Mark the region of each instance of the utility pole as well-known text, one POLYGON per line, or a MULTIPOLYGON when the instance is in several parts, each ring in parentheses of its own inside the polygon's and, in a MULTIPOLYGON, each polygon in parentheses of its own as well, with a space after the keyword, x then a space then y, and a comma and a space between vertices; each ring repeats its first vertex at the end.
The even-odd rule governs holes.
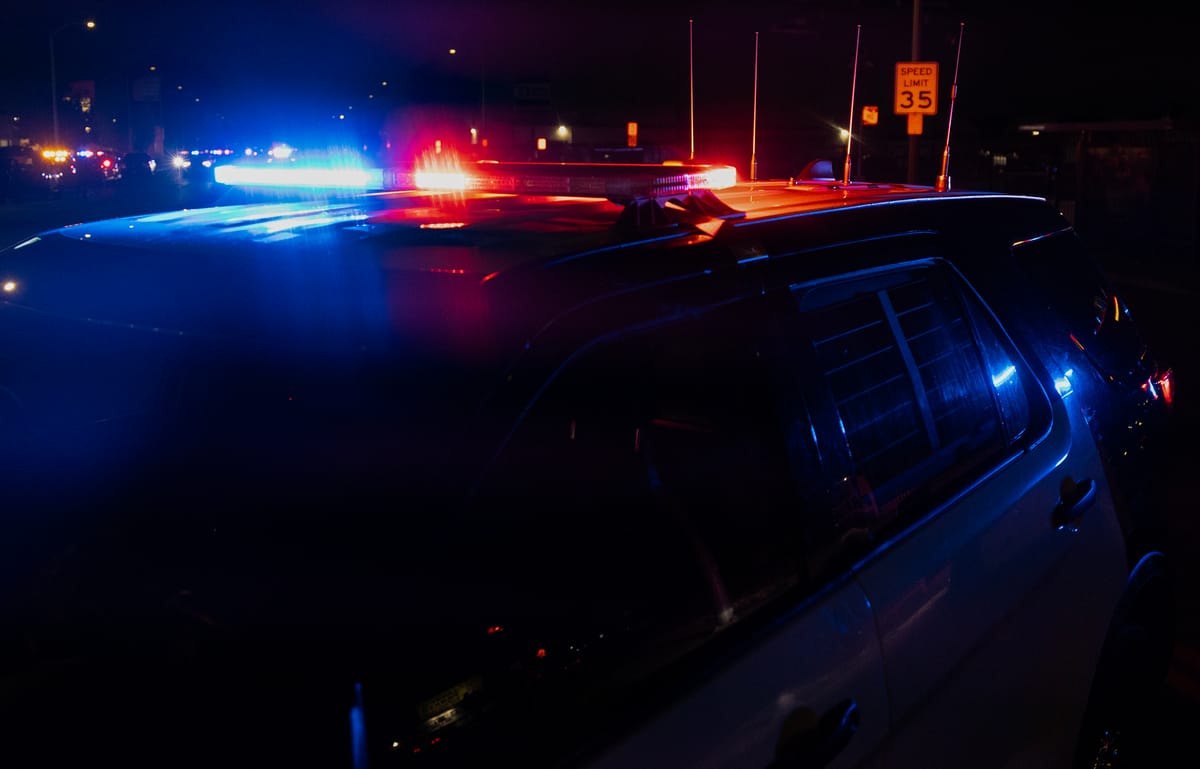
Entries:
MULTIPOLYGON (((907 184, 916 184, 917 180, 918 148, 918 135, 910 133, 908 137, 908 151, 907 184)), ((913 0, 912 30, 911 45, 911 61, 920 61, 919 46, 920 18, 920 0, 913 0)))
MULTIPOLYGON (((80 24, 79 22, 67 22, 52 30, 49 35, 50 69, 53 134, 54 145, 56 149, 61 146, 60 139, 58 108, 55 36, 64 30, 80 24)), ((96 29, 96 22, 90 19, 81 24, 86 29, 96 29)))
POLYGON ((53 128, 53 136, 54 146, 56 149, 60 146, 59 129, 56 76, 56 60, 54 44, 54 37, 57 32, 65 27, 65 25, 51 32, 49 36, 51 97, 53 128))

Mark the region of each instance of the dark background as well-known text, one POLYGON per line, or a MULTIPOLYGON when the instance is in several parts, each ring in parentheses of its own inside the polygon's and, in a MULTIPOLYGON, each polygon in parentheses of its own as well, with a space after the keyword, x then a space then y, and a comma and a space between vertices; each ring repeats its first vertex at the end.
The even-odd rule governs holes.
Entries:
MULTIPOLYGON (((787 178, 816 156, 840 159, 847 151, 837 131, 866 104, 879 106, 879 126, 855 126, 855 178, 934 183, 950 129, 953 186, 1045 195, 1071 219, 1111 273, 1160 360, 1175 371, 1177 419, 1169 470, 1172 532, 1178 573, 1180 638, 1162 701, 1150 703, 1164 723, 1163 757, 1190 756, 1190 735, 1200 721, 1200 525, 1189 480, 1196 466, 1196 391, 1200 376, 1191 310, 1197 303, 1200 146, 1195 26, 1184 4, 923 0, 918 9, 919 56, 913 57, 913 0, 577 2, 455 0, 256 3, 139 1, 11 3, 0 14, 0 146, 51 142, 50 37, 54 37, 61 134, 72 143, 151 152, 161 159, 185 148, 266 146, 281 140, 299 147, 351 146, 379 159, 400 160, 438 138, 468 154, 485 154, 468 141, 467 127, 480 126, 491 141, 487 154, 508 159, 593 159, 597 149, 625 146, 627 121, 639 122, 639 160, 686 158, 734 164, 746 179, 754 147, 761 178, 787 178), (892 110, 895 63, 915 59, 940 62, 939 109, 915 140, 892 110), (551 131, 559 124, 571 126, 571 141, 556 142, 551 131), (533 139, 549 134, 549 150, 537 154, 533 139), (80 111, 80 94, 93 97, 88 114, 80 111), (949 98, 958 61, 958 98, 949 98)), ((0 205, 1 246, 48 226, 193 202, 177 188, 161 188, 157 197, 36 200, 0 205)))
MULTIPOLYGON (((862 132, 867 155, 884 156, 887 141, 907 142, 904 117, 892 114, 894 63, 913 59, 913 0, 788 0, 568 3, 543 0, 367 0, 260 3, 131 0, 10 5, 3 13, 0 55, 0 139, 45 141, 50 133, 50 36, 53 31, 59 95, 71 95, 71 83, 94 82, 90 140, 118 148, 145 143, 146 122, 165 125, 164 151, 179 147, 255 145, 283 139, 299 145, 351 143, 377 148, 384 126, 413 111, 462 107, 474 121, 482 104, 494 125, 568 122, 578 143, 624 143, 626 121, 640 121, 642 142, 692 151, 705 157, 747 169, 753 140, 763 176, 785 177, 812 157, 834 150, 851 111, 851 86, 856 106, 879 105, 880 124, 862 132), (147 98, 146 78, 158 79, 157 98, 147 98), (854 73, 856 26, 861 25, 857 78, 854 73), (94 31, 81 27, 85 18, 97 21, 94 31), (538 85, 534 98, 519 86, 538 85)), ((926 0, 917 6, 919 59, 941 62, 939 115, 927 118, 922 143, 937 163, 946 132, 956 60, 959 66, 953 133, 973 150, 1007 140, 1016 126, 1038 122, 1193 119, 1198 96, 1184 10, 1170 5, 926 0)), ((60 121, 78 140, 81 114, 60 102, 60 121)), ((510 144, 510 137, 496 135, 496 146, 510 144)))

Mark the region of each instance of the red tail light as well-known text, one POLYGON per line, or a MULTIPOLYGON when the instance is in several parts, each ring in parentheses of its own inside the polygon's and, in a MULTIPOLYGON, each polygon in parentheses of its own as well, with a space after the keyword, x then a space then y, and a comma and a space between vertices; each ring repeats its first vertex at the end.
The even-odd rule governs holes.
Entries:
POLYGON ((1169 369, 1164 373, 1158 374, 1142 384, 1142 390, 1148 393, 1152 399, 1156 400, 1160 398, 1168 405, 1172 404, 1174 399, 1173 386, 1173 371, 1169 369))

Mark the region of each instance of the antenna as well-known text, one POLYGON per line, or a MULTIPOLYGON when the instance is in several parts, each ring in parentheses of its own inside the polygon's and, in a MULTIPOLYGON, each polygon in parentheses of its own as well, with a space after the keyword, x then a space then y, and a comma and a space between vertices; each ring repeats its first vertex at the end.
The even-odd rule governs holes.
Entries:
POLYGON ((937 191, 947 191, 950 187, 950 178, 948 174, 948 168, 950 149, 950 137, 954 104, 957 93, 957 83, 959 66, 961 55, 962 39, 965 27, 965 22, 960 22, 960 32, 957 49, 954 79, 952 84, 950 105, 948 113, 946 139, 942 158, 941 171, 937 178, 936 187, 937 191))
POLYGON ((690 102, 690 151, 689 160, 694 160, 695 156, 694 103, 694 54, 693 31, 693 20, 689 18, 689 80, 690 102))
POLYGON ((757 119, 757 92, 759 37, 759 32, 755 31, 755 40, 754 77, 752 119, 752 140, 750 170, 750 180, 753 182, 757 180, 756 143, 757 119))
POLYGON ((851 160, 852 131, 854 119, 854 107, 858 57, 859 47, 859 43, 861 36, 861 24, 857 24, 855 52, 852 79, 852 88, 849 120, 847 126, 846 155, 844 167, 844 184, 850 184, 851 160))

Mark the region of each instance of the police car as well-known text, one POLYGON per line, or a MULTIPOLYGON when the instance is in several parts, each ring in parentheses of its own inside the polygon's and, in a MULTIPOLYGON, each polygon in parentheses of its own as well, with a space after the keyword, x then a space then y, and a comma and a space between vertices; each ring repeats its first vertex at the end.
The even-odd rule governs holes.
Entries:
MULTIPOLYGON (((291 181, 326 191, 277 200, 87 222, 43 233, 0 251, 0 471, 3 475, 0 683, 3 766, 584 767, 1059 767, 1114 763, 1139 749, 1138 712, 1170 657, 1170 569, 1154 462, 1173 397, 1171 372, 1153 358, 1130 314, 1068 221, 1042 198, 823 178, 739 184, 730 166, 483 163, 400 171, 290 168, 291 181)), ((217 180, 252 186, 262 169, 231 167, 217 180)))

